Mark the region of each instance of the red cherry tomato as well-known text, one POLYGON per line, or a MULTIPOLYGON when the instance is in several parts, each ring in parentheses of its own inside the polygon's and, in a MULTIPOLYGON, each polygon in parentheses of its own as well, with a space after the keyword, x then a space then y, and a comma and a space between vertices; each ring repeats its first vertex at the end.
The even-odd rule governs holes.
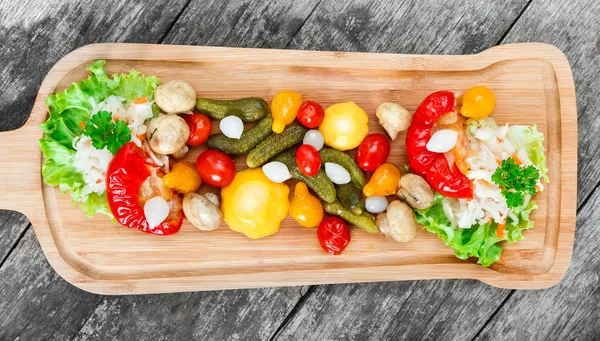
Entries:
POLYGON ((307 144, 303 144, 297 149, 296 156, 296 162, 301 172, 306 176, 313 176, 317 174, 320 169, 321 165, 321 158, 319 153, 315 147, 311 145, 307 144))
POLYGON ((179 231, 183 221, 183 216, 180 197, 175 194, 169 202, 170 212, 165 221, 152 229, 145 217, 143 206, 140 202, 140 189, 145 180, 152 174, 145 163, 147 157, 141 148, 136 146, 134 142, 130 142, 121 147, 109 165, 107 172, 107 176, 106 183, 107 187, 106 191, 110 209, 117 221, 124 226, 137 229, 147 233, 161 235, 173 234, 179 231))
POLYGON ((384 134, 376 133, 367 135, 358 147, 356 158, 358 166, 365 171, 373 172, 388 159, 390 151, 390 143, 384 134))
POLYGON ((203 182, 216 187, 226 187, 233 181, 235 174, 235 165, 232 159, 225 153, 215 150, 206 150, 198 156, 196 166, 199 174, 203 182))
POLYGON ((432 152, 426 149, 426 145, 431 137, 431 131, 435 122, 442 116, 450 112, 454 111, 455 99, 453 93, 448 91, 437 91, 426 97, 416 110, 406 136, 406 148, 409 166, 412 172, 424 177, 434 190, 445 196, 455 198, 472 198, 473 194, 468 178, 457 169, 451 170, 444 154, 432 152))
POLYGON ((308 128, 315 128, 319 126, 323 122, 324 118, 324 111, 323 107, 319 104, 315 102, 311 101, 306 101, 300 106, 298 110, 297 117, 298 121, 303 125, 308 128))
POLYGON ((200 145, 206 141, 210 135, 212 128, 210 119, 206 115, 198 113, 191 114, 186 114, 182 115, 188 126, 190 130, 190 135, 187 142, 188 146, 196 146, 200 145))
POLYGON ((345 249, 350 242, 350 232, 346 223, 341 219, 337 217, 327 217, 321 221, 318 227, 317 232, 318 239, 322 249, 332 255, 340 255, 345 249))

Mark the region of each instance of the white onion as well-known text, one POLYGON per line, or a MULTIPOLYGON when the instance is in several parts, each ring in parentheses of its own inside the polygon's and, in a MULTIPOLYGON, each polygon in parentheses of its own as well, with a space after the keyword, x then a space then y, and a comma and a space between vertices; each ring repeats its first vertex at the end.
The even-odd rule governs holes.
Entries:
POLYGON ((161 196, 157 196, 150 199, 145 203, 144 208, 144 213, 147 220, 151 229, 153 229, 160 224, 166 219, 169 214, 169 206, 166 200, 161 196))
POLYGON ((243 123, 241 119, 236 116, 232 115, 226 117, 221 120, 219 125, 220 129, 226 137, 236 139, 240 139, 244 129, 243 123))
POLYGON ((291 175, 287 167, 284 163, 276 161, 272 161, 262 166, 262 170, 266 177, 270 180, 276 183, 281 183, 291 178, 291 175))
POLYGON ((387 208, 388 206, 388 202, 386 197, 380 196, 373 196, 371 197, 367 197, 365 201, 365 207, 368 212, 373 213, 380 213, 384 212, 387 208))
POLYGON ((333 183, 340 185, 349 183, 351 179, 348 171, 343 167, 335 163, 327 162, 325 164, 325 173, 333 183))
POLYGON ((438 131, 432 135, 428 142, 426 146, 427 150, 438 153, 444 153, 449 151, 457 144, 458 134, 455 130, 444 129, 438 131))
POLYGON ((308 144, 313 146, 318 151, 322 149, 324 144, 324 137, 318 130, 314 129, 313 130, 309 130, 305 135, 303 140, 303 144, 308 144))

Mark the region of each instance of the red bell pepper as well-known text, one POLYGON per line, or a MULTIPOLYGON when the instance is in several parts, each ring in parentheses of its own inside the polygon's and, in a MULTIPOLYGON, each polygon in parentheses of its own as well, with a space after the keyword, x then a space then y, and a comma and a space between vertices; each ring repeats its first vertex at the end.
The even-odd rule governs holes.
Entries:
POLYGON ((408 129, 406 139, 406 146, 409 165, 411 171, 425 178, 434 190, 447 197, 460 198, 473 198, 473 193, 468 178, 457 169, 451 170, 445 157, 444 154, 432 152, 426 149, 426 145, 431 136, 431 131, 435 122, 443 115, 448 113, 454 111, 455 99, 453 93, 448 91, 438 91, 427 96, 417 109, 413 117, 411 124, 408 129))
POLYGON ((110 208, 117 221, 124 226, 130 228, 134 228, 151 234, 162 235, 174 234, 180 230, 183 220, 183 214, 181 209, 181 205, 177 205, 177 200, 180 200, 177 194, 168 202, 171 210, 167 219, 153 229, 146 220, 143 207, 140 203, 140 189, 145 180, 152 175, 145 162, 146 156, 142 149, 137 146, 134 142, 130 142, 121 147, 109 165, 107 172, 107 196, 110 208))

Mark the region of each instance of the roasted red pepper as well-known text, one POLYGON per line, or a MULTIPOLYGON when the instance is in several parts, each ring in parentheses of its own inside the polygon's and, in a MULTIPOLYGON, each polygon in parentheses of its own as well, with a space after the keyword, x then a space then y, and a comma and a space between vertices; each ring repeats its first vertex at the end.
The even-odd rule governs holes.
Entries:
POLYGON ((107 196, 110 208, 117 221, 124 226, 137 229, 151 234, 164 235, 173 234, 179 231, 182 225, 183 217, 179 196, 175 194, 172 199, 168 201, 171 211, 167 219, 157 226, 152 229, 145 217, 143 206, 140 202, 140 189, 145 180, 149 178, 152 174, 145 162, 146 156, 142 149, 136 146, 134 142, 129 142, 119 150, 110 164, 107 171, 107 196))
POLYGON ((473 198, 473 193, 468 178, 457 169, 451 170, 445 157, 444 154, 432 152, 426 149, 426 145, 431 136, 431 131, 435 122, 444 114, 454 111, 455 101, 454 93, 447 91, 438 91, 427 96, 417 109, 407 132, 406 143, 407 155, 410 168, 413 173, 423 176, 434 189, 441 194, 447 197, 458 198, 473 198))

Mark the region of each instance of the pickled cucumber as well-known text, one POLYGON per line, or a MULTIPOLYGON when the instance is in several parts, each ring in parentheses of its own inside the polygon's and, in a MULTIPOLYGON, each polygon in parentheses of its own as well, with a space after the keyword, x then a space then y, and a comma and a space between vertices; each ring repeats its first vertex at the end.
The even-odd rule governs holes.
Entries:
POLYGON ((294 156, 288 152, 283 152, 274 158, 273 161, 278 161, 283 163, 287 166, 290 173, 294 179, 304 182, 310 188, 324 201, 327 203, 333 203, 336 199, 336 191, 333 184, 322 169, 315 175, 310 177, 303 175, 297 165, 294 156))
POLYGON ((359 215, 353 213, 345 208, 338 200, 337 200, 332 203, 325 203, 324 206, 325 211, 329 214, 338 216, 343 219, 349 223, 358 227, 364 231, 370 233, 378 233, 379 229, 375 223, 375 219, 372 215, 365 211, 359 215))
POLYGON ((227 116, 234 115, 239 117, 244 122, 254 122, 260 120, 266 115, 268 107, 267 103, 261 98, 251 97, 234 100, 217 100, 202 98, 197 99, 196 104, 196 109, 200 112, 207 115, 212 119, 220 120, 227 116))
POLYGON ((294 145, 302 141, 307 129, 298 122, 294 122, 285 128, 283 132, 279 134, 273 134, 269 136, 255 147, 248 155, 246 161, 248 167, 253 168, 260 166, 270 159, 294 145))
POLYGON ((338 164, 343 167, 349 172, 351 177, 351 181, 354 186, 360 190, 367 184, 366 178, 364 174, 353 159, 353 158, 341 151, 335 149, 329 148, 323 148, 320 152, 322 163, 330 162, 338 164))
POLYGON ((335 186, 338 199, 345 208, 354 213, 359 215, 363 212, 364 204, 362 198, 362 191, 358 189, 355 185, 351 183, 339 185, 335 186))
POLYGON ((272 129, 271 128, 273 120, 271 116, 267 116, 259 121, 257 125, 243 132, 240 139, 227 138, 224 134, 219 134, 211 135, 207 141, 207 146, 211 149, 215 149, 223 152, 229 155, 239 155, 247 153, 255 147, 272 133, 272 129))

